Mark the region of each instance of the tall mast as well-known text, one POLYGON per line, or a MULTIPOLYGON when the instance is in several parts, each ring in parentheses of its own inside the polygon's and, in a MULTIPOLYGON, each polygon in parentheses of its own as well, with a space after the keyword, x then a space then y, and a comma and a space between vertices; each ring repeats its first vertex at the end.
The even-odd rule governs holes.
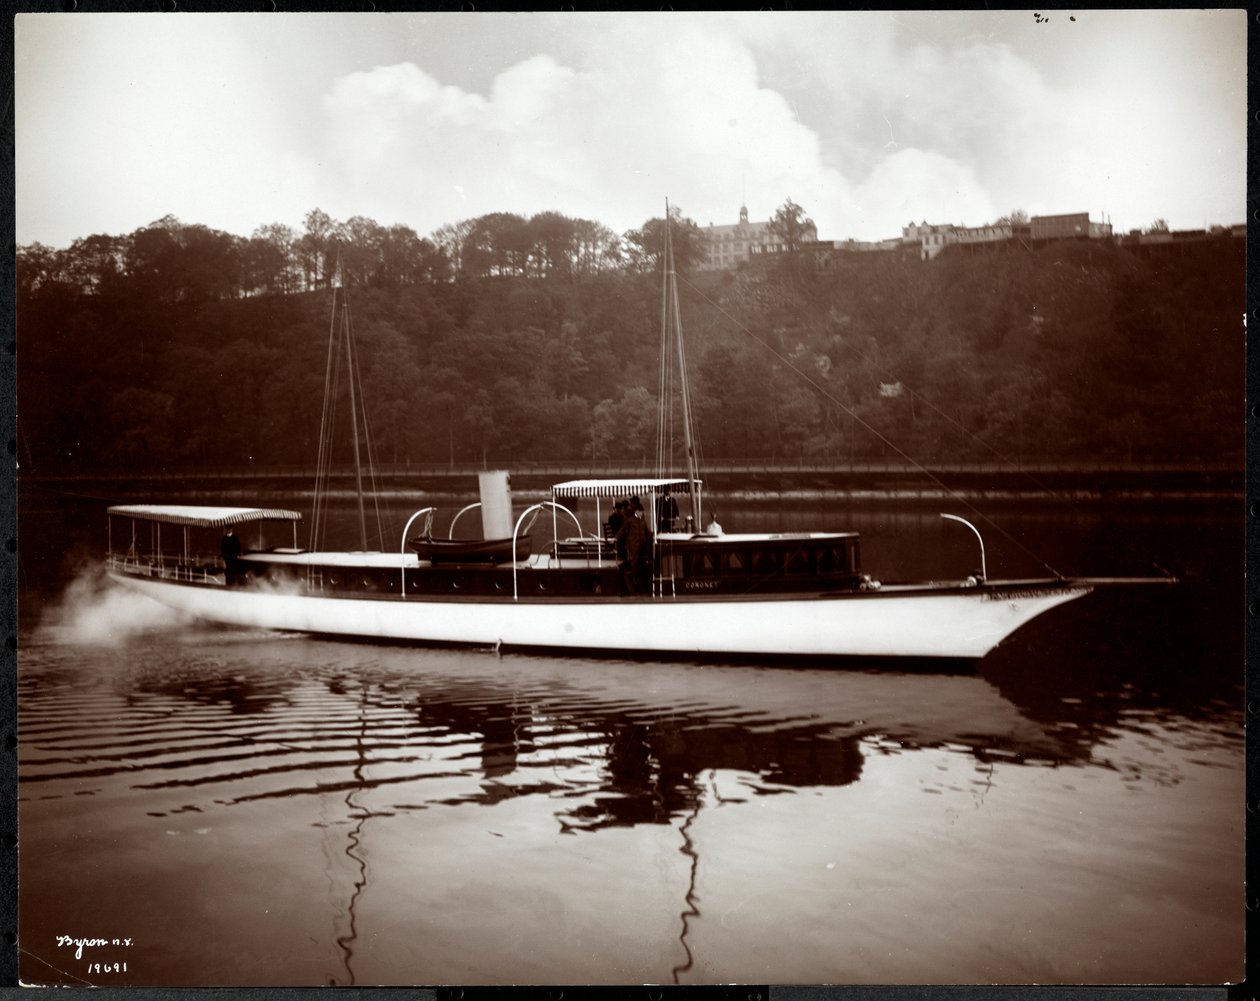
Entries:
MULTIPOLYGON (((369 473, 372 474, 372 447, 365 403, 361 405, 362 388, 357 369, 357 349, 355 345, 349 300, 342 275, 341 260, 339 251, 330 281, 332 297, 323 409, 320 428, 319 450, 311 527, 311 549, 316 549, 324 544, 332 473, 333 440, 337 426, 337 402, 341 389, 343 354, 348 382, 352 445, 361 548, 367 552, 366 511, 360 438, 360 419, 369 473)), ((380 531, 379 505, 376 511, 378 535, 380 531)))
POLYGON ((350 321, 348 301, 343 294, 342 315, 346 348, 352 431, 351 437, 353 450, 356 490, 361 540, 361 551, 367 552, 365 505, 362 478, 359 439, 359 410, 356 399, 356 386, 357 376, 353 346, 353 336, 350 321))
POLYGON ((689 394, 688 380, 677 290, 676 275, 672 247, 671 220, 668 199, 666 199, 665 230, 665 265, 666 297, 670 304, 670 317, 677 346, 684 440, 690 486, 689 491, 694 526, 699 530, 701 526, 701 508, 699 495, 695 485, 698 478, 689 394))

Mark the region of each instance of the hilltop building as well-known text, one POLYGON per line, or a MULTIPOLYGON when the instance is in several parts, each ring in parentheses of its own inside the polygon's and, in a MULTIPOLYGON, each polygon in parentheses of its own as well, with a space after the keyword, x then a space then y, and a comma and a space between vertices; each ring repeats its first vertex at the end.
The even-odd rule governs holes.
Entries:
MULTIPOLYGON (((727 225, 710 225, 702 231, 706 239, 707 249, 706 257, 698 266, 700 270, 725 270, 734 268, 757 255, 782 252, 785 248, 778 236, 769 229, 771 222, 749 222, 747 206, 740 206, 739 223, 727 225)), ((807 222, 802 233, 803 243, 817 241, 817 231, 813 222, 807 222)))
POLYGON ((911 223, 903 228, 902 245, 919 244, 921 258, 926 261, 935 258, 946 246, 994 243, 1016 239, 1031 241, 1043 241, 1065 239, 1106 239, 1112 236, 1111 223, 1091 221, 1087 212, 1032 217, 1027 223, 998 223, 975 227, 960 226, 950 223, 945 224, 911 223))

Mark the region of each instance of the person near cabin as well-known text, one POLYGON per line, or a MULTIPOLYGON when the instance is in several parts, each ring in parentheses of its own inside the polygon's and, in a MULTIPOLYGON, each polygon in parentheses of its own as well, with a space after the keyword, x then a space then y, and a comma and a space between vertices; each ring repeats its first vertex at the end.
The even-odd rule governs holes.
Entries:
POLYGON ((240 539, 235 534, 233 529, 228 527, 221 541, 220 550, 225 568, 225 583, 229 586, 234 586, 240 582, 242 577, 240 560, 243 550, 240 539))
POLYGON ((723 529, 717 519, 716 511, 711 515, 711 519, 706 529, 706 534, 712 536, 723 535, 723 529))
POLYGON ((657 533, 673 531, 679 514, 679 510, 677 502, 671 493, 670 487, 666 486, 662 494, 657 501, 657 533))
MULTIPOLYGON (((607 527, 608 535, 615 538, 625 519, 625 507, 627 502, 624 499, 616 501, 614 508, 608 519, 607 527)), ((617 552, 621 552, 620 546, 617 552)), ((619 559, 624 558, 619 555, 619 559)))
POLYGON ((651 532, 647 524, 639 496, 630 498, 624 521, 615 537, 619 550, 624 543, 625 558, 621 562, 624 591, 630 594, 642 593, 650 590, 651 532))

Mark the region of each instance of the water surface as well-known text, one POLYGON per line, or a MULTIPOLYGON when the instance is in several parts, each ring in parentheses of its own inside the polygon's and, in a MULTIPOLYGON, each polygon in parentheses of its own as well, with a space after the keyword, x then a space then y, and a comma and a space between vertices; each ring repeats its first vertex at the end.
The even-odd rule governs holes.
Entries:
MULTIPOLYGON (((1021 631, 969 673, 575 658, 338 642, 182 624, 156 606, 102 586, 56 558, 62 512, 47 508, 27 518, 22 550, 30 572, 19 662, 22 979, 29 983, 118 985, 640 983, 1219 983, 1242 976, 1243 771, 1240 580, 1225 567, 1241 563, 1240 526, 1230 511, 1057 512, 1026 508, 1003 512, 1001 527, 1064 572, 1134 573, 1153 562, 1175 569, 1186 585, 1074 602, 1021 631)), ((887 578, 954 574, 974 559, 974 545, 919 507, 819 509, 749 503, 722 505, 725 526, 860 527, 868 568, 887 578)), ((991 574, 1034 572, 1018 546, 989 538, 991 574)))

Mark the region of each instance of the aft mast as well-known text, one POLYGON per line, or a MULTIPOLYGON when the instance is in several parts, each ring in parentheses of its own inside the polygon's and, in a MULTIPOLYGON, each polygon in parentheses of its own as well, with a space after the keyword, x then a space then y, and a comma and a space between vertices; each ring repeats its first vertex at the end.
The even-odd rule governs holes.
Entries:
MULTIPOLYGON (((698 529, 702 526, 700 497, 696 485, 699 478, 690 402, 687 370, 677 289, 676 275, 672 243, 670 206, 666 198, 663 271, 664 279, 662 314, 662 372, 660 409, 662 429, 666 426, 671 402, 668 398, 669 382, 665 375, 670 347, 668 343, 672 333, 677 353, 684 443, 690 487, 691 511, 694 526, 698 529)), ((659 445, 661 456, 665 457, 669 444, 668 437, 662 430, 659 445)))
POLYGON ((367 541, 365 507, 359 437, 359 408, 357 404, 356 391, 357 372, 354 353, 348 302, 343 296, 342 308, 343 330, 346 349, 349 397, 351 412, 351 436, 361 543, 361 550, 367 552, 367 541))

